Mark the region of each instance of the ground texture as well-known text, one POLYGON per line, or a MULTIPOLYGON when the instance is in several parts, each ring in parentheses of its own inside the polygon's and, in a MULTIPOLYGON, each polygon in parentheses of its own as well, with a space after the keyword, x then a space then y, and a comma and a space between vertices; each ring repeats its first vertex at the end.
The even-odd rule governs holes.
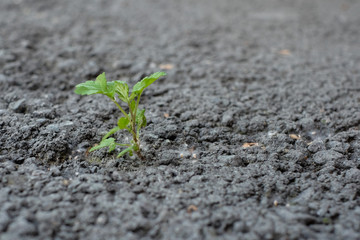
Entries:
MULTIPOLYGON (((0 239, 297 239, 360 239, 360 14, 360 2, 353 0, 268 0, 228 0, 224 1, 210 0, 137 0, 133 1, 109 0, 0 0, 0 239), (169 74, 144 92, 142 104, 147 110, 148 125, 142 132, 142 143, 147 162, 127 156, 121 159, 102 150, 88 154, 87 149, 100 141, 104 133, 115 125, 120 112, 103 96, 77 96, 73 91, 76 84, 93 78, 105 71, 110 80, 121 79, 133 84, 144 76, 161 69, 169 74)), ((127 135, 119 132, 117 139, 127 139, 127 135)))

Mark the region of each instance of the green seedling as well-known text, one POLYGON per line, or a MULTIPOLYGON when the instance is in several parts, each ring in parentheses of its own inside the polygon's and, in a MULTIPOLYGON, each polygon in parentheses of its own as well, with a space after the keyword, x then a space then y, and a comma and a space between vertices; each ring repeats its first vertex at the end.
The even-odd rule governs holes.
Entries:
POLYGON ((100 74, 95 81, 87 81, 76 86, 75 93, 81 95, 85 95, 102 94, 107 96, 118 108, 124 116, 119 118, 116 127, 112 129, 104 136, 99 144, 91 148, 89 152, 102 148, 108 147, 110 152, 114 151, 117 146, 127 147, 117 155, 120 157, 127 153, 131 156, 135 153, 140 159, 145 160, 141 152, 139 134, 141 129, 147 125, 145 114, 145 109, 138 109, 141 96, 144 90, 159 78, 166 75, 164 72, 157 72, 144 78, 133 86, 131 92, 129 92, 129 86, 123 81, 114 81, 108 82, 106 79, 105 73, 100 74), (115 142, 115 138, 109 137, 118 131, 123 129, 127 130, 132 135, 132 139, 130 143, 119 143, 115 142), (129 112, 127 113, 118 102, 120 100, 127 105, 129 112))

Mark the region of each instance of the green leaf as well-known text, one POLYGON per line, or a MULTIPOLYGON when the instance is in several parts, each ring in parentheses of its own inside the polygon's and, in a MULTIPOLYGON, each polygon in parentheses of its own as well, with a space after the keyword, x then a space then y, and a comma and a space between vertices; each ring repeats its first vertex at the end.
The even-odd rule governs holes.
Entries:
POLYGON ((118 95, 120 100, 121 100, 127 103, 129 100, 129 88, 127 84, 123 81, 115 81, 114 83, 115 87, 115 91, 118 95))
POLYGON ((119 153, 117 157, 119 158, 123 156, 124 155, 129 152, 130 156, 132 156, 133 148, 133 146, 131 146, 127 148, 126 149, 119 153))
POLYGON ((106 95, 112 99, 114 99, 115 91, 115 86, 114 82, 107 82, 106 89, 107 90, 102 93, 105 95, 106 95))
POLYGON ((129 107, 132 113, 133 112, 134 112, 136 106, 136 102, 133 100, 132 100, 129 105, 129 107))
POLYGON ((109 152, 113 151, 116 147, 115 139, 113 138, 107 138, 109 139, 105 139, 101 141, 99 145, 92 147, 89 152, 91 152, 105 147, 109 147, 109 152))
POLYGON ((142 93, 142 91, 154 82, 161 77, 166 75, 166 73, 162 72, 157 72, 149 76, 144 78, 139 82, 134 85, 132 91, 130 98, 130 100, 134 98, 141 93, 142 93))
POLYGON ((84 95, 101 94, 102 92, 102 90, 100 86, 94 81, 85 81, 87 82, 76 85, 75 93, 80 95, 84 95))
POLYGON ((106 139, 111 135, 120 130, 120 128, 118 127, 116 127, 112 129, 107 133, 106 134, 102 139, 102 141, 106 139))
POLYGON ((136 123, 138 127, 138 129, 145 127, 146 127, 147 123, 145 115, 145 109, 141 110, 138 110, 136 116, 136 123))
POLYGON ((125 117, 121 117, 118 121, 118 128, 121 129, 127 129, 127 127, 129 123, 129 119, 125 117))
POLYGON ((96 79, 96 81, 87 81, 83 83, 76 85, 75 93, 81 95, 82 95, 103 94, 113 99, 114 98, 115 90, 114 82, 107 82, 106 80, 105 73, 101 73, 96 79))
POLYGON ((109 151, 109 153, 115 150, 116 146, 116 144, 111 144, 109 147, 108 153, 109 151))
POLYGON ((95 82, 98 84, 103 92, 107 92, 107 82, 105 74, 105 72, 101 74, 97 77, 95 82))

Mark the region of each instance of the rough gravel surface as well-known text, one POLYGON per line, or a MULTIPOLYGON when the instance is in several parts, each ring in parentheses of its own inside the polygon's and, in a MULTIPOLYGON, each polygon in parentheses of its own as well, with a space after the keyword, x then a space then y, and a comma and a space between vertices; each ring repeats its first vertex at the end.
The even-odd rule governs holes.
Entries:
MULTIPOLYGON (((133 1, 117 0, 0 0, 0 239, 272 239, 360 239, 360 2, 353 0, 268 0, 196 0, 137 0, 133 1), (76 84, 93 78, 105 71, 109 80, 120 79, 133 84, 144 76, 161 69, 169 74, 144 92, 141 105, 147 109, 148 126, 142 131, 142 141, 146 162, 127 156, 120 159, 102 150, 89 154, 88 149, 99 141, 104 133, 115 125, 120 112, 103 96, 77 96, 73 91, 76 84)), ((126 133, 118 133, 117 139, 127 139, 126 133)))

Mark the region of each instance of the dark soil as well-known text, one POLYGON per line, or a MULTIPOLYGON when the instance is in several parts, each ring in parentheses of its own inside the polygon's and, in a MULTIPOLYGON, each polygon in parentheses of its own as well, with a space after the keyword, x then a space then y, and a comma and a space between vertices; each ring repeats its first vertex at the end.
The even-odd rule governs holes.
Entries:
MULTIPOLYGON (((268 0, 196 0, 131 0, 0 0, 0 239, 225 239, 360 239, 360 2, 353 0, 268 0), (89 154, 88 149, 99 141, 105 132, 115 126, 120 113, 105 96, 79 96, 73 93, 75 85, 95 77, 105 71, 109 80, 121 79, 133 84, 144 76, 163 69, 169 74, 144 92, 141 105, 147 109, 148 126, 142 131, 143 154, 148 158, 145 162, 128 156, 119 159, 103 150, 89 154)), ((128 137, 124 132, 115 136, 121 140, 128 137)))

